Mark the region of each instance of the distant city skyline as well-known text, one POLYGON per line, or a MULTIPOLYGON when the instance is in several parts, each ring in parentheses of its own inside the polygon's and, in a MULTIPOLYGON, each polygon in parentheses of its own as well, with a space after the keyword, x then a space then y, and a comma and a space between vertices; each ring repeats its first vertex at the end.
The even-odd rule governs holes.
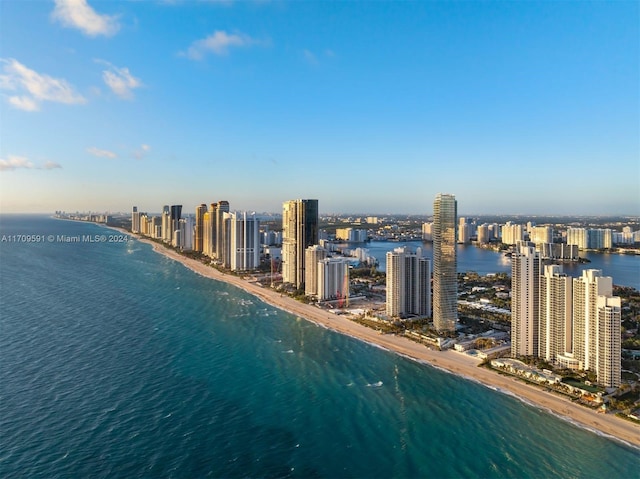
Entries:
POLYGON ((238 211, 281 212, 282 202, 292 198, 318 198, 324 214, 432 214, 432 200, 439 191, 455 194, 461 215, 640 215, 640 5, 635 1, 589 2, 332 2, 242 1, 110 2, 57 0, 49 2, 3 1, 0 22, 0 213, 47 213, 57 210, 129 211, 132 203, 142 211, 159 212, 164 204, 180 204, 192 215, 197 205, 225 198, 238 211))

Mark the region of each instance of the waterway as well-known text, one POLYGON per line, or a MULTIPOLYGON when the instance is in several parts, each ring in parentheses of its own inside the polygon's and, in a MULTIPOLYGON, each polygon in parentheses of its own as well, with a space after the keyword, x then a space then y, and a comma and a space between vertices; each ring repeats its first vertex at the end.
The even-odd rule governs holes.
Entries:
MULTIPOLYGON (((597 269, 602 270, 604 275, 612 277, 615 285, 628 286, 640 290, 640 256, 636 255, 608 254, 589 252, 580 252, 581 257, 589 260, 589 263, 564 263, 564 271, 574 277, 580 276, 585 269, 597 269)), ((480 248, 470 245, 457 245, 457 252, 458 272, 474 271, 482 275, 500 272, 510 273, 511 265, 510 258, 499 252, 480 248)), ((373 241, 360 246, 367 249, 370 255, 376 258, 379 264, 379 269, 384 271, 386 266, 386 253, 402 246, 408 246, 413 250, 420 247, 426 257, 433 257, 433 250, 432 243, 417 241, 400 242, 392 241, 373 241)), ((351 247, 357 247, 353 243, 351 247)))

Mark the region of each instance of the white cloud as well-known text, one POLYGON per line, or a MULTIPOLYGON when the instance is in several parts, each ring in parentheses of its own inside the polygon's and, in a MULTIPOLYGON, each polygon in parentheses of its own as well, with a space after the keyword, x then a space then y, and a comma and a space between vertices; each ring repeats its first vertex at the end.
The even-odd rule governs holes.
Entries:
POLYGON ((141 159, 145 157, 151 149, 151 147, 150 146, 146 144, 142 144, 134 153, 134 157, 137 159, 141 159))
POLYGON ((49 101, 68 104, 78 104, 86 102, 85 98, 76 92, 72 86, 64 80, 37 73, 14 59, 0 59, 4 65, 3 69, 4 73, 0 75, 0 88, 4 90, 13 91, 20 94, 9 96, 8 101, 13 107, 26 111, 39 111, 41 101, 49 101))
POLYGON ((261 43, 261 42, 247 35, 240 33, 236 33, 230 34, 224 31, 219 30, 205 38, 195 41, 188 49, 184 55, 193 60, 201 60, 206 53, 211 52, 219 56, 226 55, 231 47, 246 47, 261 43))
POLYGON ((48 170, 55 169, 59 169, 63 167, 59 164, 59 163, 51 161, 47 161, 43 166, 42 169, 48 170))
POLYGON ((28 169, 34 168, 34 164, 27 159, 28 158, 13 155, 9 155, 8 159, 4 159, 0 158, 0 171, 6 171, 13 170, 21 168, 28 169))
POLYGON ((94 156, 102 158, 113 159, 117 158, 117 154, 108 150, 101 149, 94 147, 90 147, 86 149, 87 152, 94 156))
POLYGON ((0 171, 10 171, 18 169, 42 169, 47 170, 63 168, 60 164, 56 162, 50 161, 45 162, 43 166, 37 166, 27 158, 25 157, 13 155, 9 155, 7 159, 0 158, 0 171))
POLYGON ((107 86, 119 97, 123 99, 133 99, 133 90, 142 86, 142 82, 137 78, 132 75, 127 67, 119 68, 107 62, 100 60, 95 60, 99 63, 103 63, 109 67, 109 69, 103 71, 103 79, 107 86))
POLYGON ((98 14, 93 8, 89 6, 86 0, 55 0, 55 7, 51 17, 66 27, 78 29, 88 36, 97 36, 101 35, 108 36, 114 35, 120 28, 115 16, 111 16, 103 14, 98 14))

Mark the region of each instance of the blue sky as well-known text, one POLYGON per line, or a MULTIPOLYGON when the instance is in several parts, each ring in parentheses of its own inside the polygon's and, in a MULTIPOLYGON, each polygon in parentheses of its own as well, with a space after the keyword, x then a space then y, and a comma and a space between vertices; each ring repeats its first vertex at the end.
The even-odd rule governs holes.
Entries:
POLYGON ((284 199, 318 198, 321 212, 430 214, 437 192, 455 193, 460 214, 640 214, 640 15, 638 1, 431 2, 133 1, 0 1, 0 210, 4 212, 49 212, 55 210, 129 211, 134 203, 143 211, 158 212, 164 204, 182 204, 188 212, 198 204, 228 199, 232 209, 279 212, 284 199))

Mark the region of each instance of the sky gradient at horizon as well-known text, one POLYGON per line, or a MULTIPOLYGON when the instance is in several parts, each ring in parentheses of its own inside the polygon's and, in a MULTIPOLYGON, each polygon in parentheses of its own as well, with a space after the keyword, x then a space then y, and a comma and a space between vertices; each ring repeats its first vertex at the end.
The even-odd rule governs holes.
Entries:
POLYGON ((460 214, 640 214, 640 11, 637 1, 593 2, 325 2, 239 1, 112 2, 7 0, 0 3, 0 212, 50 212, 56 210, 128 211, 135 204, 142 211, 160 211, 163 204, 182 204, 187 214, 198 204, 227 199, 232 209, 281 212, 283 200, 317 197, 322 212, 431 214, 434 196, 440 192, 455 193, 460 214))

